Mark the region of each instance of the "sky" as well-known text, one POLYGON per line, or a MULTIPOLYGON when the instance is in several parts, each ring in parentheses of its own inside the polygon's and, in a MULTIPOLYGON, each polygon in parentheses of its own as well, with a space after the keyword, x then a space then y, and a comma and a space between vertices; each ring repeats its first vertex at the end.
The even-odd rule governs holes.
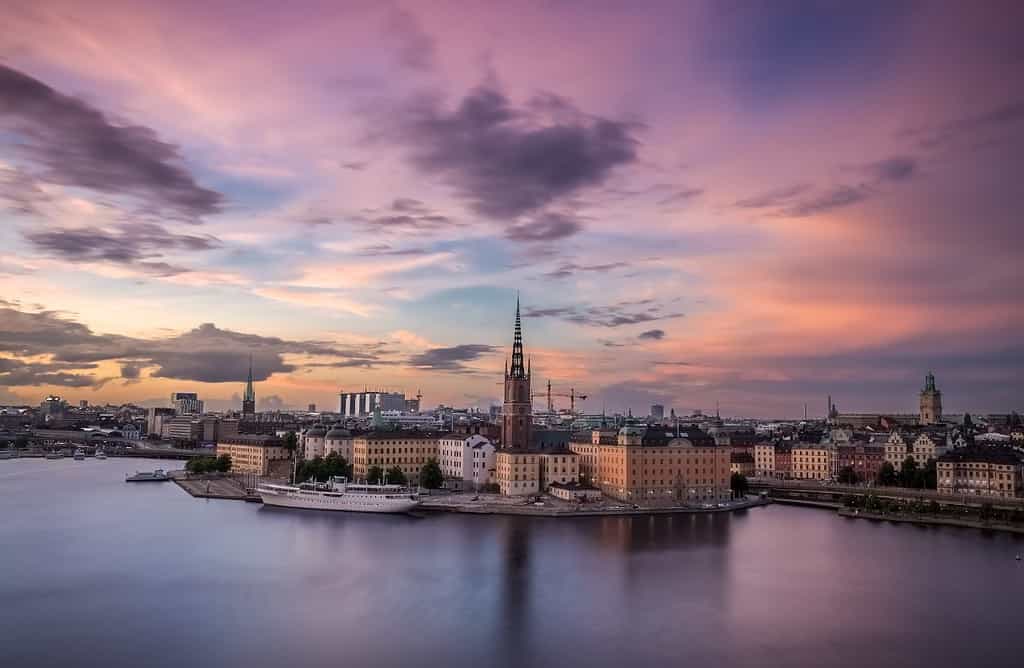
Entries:
POLYGON ((0 403, 35 403, 51 392, 76 401, 164 405, 172 391, 197 391, 212 409, 237 408, 252 355, 259 408, 337 406, 337 393, 371 387, 424 393, 424 405, 488 406, 499 401, 518 294, 535 389, 588 394, 582 410, 646 414, 650 404, 758 418, 824 414, 829 393, 842 411, 914 412, 926 372, 934 371, 948 411, 988 412, 1023 409, 1024 210, 1024 6, 1015 2, 824 1, 604 2, 76 2, 6 0, 0 33, 0 403))

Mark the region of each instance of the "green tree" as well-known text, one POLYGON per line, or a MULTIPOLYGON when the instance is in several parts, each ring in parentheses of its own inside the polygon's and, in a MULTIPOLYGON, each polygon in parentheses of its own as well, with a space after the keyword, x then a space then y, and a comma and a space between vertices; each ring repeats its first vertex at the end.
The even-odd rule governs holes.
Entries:
MULTIPOLYGON (((210 456, 202 456, 189 459, 186 464, 186 471, 195 474, 203 474, 217 470, 217 459, 210 456)), ((228 459, 229 467, 230 465, 230 457, 225 455, 228 459)))
POLYGON ((444 480, 442 472, 436 458, 430 458, 423 466, 420 472, 419 481, 421 486, 428 489, 439 489, 443 484, 444 480))
POLYGON ((228 454, 224 454, 217 457, 212 467, 216 471, 223 473, 226 473, 230 471, 232 466, 232 457, 228 454))
POLYGON ((902 462, 899 478, 900 485, 904 487, 915 487, 917 482, 918 466, 916 460, 909 456, 902 462))
POLYGON ((351 478, 351 466, 343 456, 337 452, 330 452, 323 460, 322 481, 325 481, 332 477, 337 476, 351 478))
POLYGON ((747 493, 749 486, 746 476, 737 472, 732 474, 730 478, 730 487, 734 497, 742 497, 747 493))
POLYGON ((382 468, 375 465, 368 468, 366 478, 367 482, 373 484, 381 482, 384 473, 382 468))
POLYGON ((284 437, 284 446, 290 450, 294 452, 297 447, 298 442, 295 432, 289 430, 284 437))
POLYGON ((877 479, 878 485, 889 486, 897 485, 898 479, 897 472, 890 462, 886 462, 880 467, 877 479))
POLYGON ((386 481, 390 484, 406 485, 408 481, 403 471, 399 466, 396 465, 387 470, 386 475, 386 481))
POLYGON ((936 489, 937 487, 937 464, 935 458, 930 458, 921 472, 921 488, 936 489))
POLYGON ((858 475, 852 466, 844 466, 838 473, 837 479, 839 483, 852 485, 858 483, 860 479, 858 475))

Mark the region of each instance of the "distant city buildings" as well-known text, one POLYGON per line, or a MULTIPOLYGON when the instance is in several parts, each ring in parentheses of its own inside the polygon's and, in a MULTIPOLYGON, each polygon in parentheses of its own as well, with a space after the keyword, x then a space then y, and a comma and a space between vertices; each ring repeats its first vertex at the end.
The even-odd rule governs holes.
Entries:
POLYGON ((203 413, 204 409, 204 402, 198 398, 198 394, 193 392, 175 392, 170 395, 170 399, 175 415, 198 415, 203 413))
POLYGON ((659 404, 653 404, 650 408, 650 416, 652 420, 661 422, 664 418, 664 406, 659 404))
MULTIPOLYGON (((407 401, 404 393, 380 391, 369 391, 365 390, 361 392, 349 393, 343 392, 339 393, 339 412, 342 417, 349 418, 357 418, 372 415, 378 408, 382 411, 393 411, 400 413, 407 411, 407 401)), ((419 408, 419 399, 414 399, 417 412, 419 408)))

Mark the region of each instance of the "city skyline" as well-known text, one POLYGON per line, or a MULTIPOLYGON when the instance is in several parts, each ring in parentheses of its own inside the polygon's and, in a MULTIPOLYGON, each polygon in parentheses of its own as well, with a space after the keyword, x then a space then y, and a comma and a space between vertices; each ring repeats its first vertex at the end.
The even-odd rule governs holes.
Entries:
POLYGON ((1024 138, 1024 58, 1017 36, 1017 3, 825 5, 789 3, 650 5, 642 13, 603 5, 526 5, 464 9, 452 4, 312 3, 305 11, 196 4, 13 2, 0 47, 0 403, 37 404, 47 393, 92 403, 165 401, 173 391, 197 392, 210 408, 239 408, 251 362, 258 409, 336 405, 338 391, 366 386, 424 390, 425 406, 501 404, 500 378, 517 290, 535 379, 587 392, 586 412, 673 407, 756 417, 823 416, 828 393, 843 411, 915 413, 924 374, 935 372, 947 413, 1018 410, 1023 367, 1018 158, 1024 138))

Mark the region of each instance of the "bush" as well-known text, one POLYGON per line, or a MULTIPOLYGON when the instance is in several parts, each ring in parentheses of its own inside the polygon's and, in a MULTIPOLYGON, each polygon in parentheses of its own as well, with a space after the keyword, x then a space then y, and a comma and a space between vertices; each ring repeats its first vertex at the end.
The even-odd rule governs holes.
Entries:
POLYGON ((422 467, 419 478, 419 482, 422 487, 429 489, 437 489, 441 487, 444 481, 442 472, 436 459, 430 458, 422 467))

